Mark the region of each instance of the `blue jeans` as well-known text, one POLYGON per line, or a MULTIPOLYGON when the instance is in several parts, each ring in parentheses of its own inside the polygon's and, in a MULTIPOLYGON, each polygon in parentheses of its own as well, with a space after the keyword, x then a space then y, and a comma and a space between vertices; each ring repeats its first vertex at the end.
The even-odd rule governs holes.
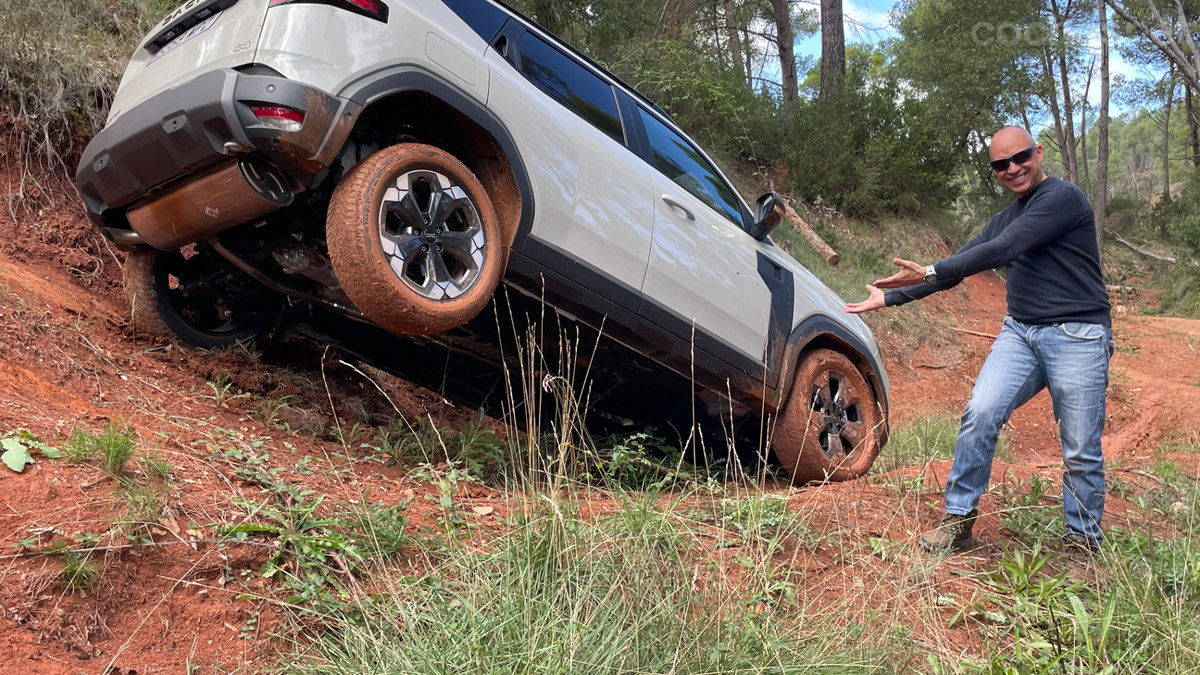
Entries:
POLYGON ((944 492, 946 513, 965 515, 974 510, 989 481, 994 452, 1000 430, 1013 412, 1044 388, 1049 389, 1062 443, 1065 470, 1063 476, 1063 505, 1068 535, 1081 535, 1094 545, 1102 539, 1100 527, 1105 497, 1105 474, 1100 439, 1105 421, 1105 394, 1108 382, 1108 363, 1114 348, 1111 328, 1100 324, 1070 323, 1047 325, 1026 325, 1007 317, 978 377, 962 420, 952 467, 944 492))

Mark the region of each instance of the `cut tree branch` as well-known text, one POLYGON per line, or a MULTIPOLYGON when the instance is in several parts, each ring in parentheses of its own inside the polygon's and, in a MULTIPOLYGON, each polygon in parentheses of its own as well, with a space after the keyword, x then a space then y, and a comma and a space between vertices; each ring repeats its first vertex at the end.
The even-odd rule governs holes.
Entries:
POLYGON ((807 223, 785 200, 781 200, 783 204, 785 215, 793 224, 809 244, 815 248, 830 265, 835 266, 840 262, 840 257, 807 223))
POLYGON ((1184 264, 1188 267, 1194 268, 1200 266, 1200 262, 1194 260, 1181 262, 1177 258, 1167 255, 1157 254, 1136 245, 1126 240, 1116 233, 1105 227, 1104 232, 1118 242, 1136 252, 1147 257, 1157 260, 1177 264, 1184 264))

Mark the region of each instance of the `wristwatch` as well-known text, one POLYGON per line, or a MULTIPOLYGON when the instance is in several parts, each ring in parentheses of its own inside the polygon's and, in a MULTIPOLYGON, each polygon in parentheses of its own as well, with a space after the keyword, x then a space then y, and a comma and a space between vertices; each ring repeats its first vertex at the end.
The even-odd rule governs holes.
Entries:
POLYGON ((933 264, 929 264, 931 265, 926 266, 925 271, 924 282, 927 284, 933 284, 938 281, 938 277, 937 273, 933 264))

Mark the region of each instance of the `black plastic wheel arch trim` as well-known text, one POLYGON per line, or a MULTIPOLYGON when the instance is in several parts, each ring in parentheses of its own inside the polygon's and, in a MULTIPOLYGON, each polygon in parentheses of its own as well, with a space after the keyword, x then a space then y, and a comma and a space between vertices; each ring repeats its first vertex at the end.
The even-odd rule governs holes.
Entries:
POLYGON ((515 238, 512 245, 513 250, 520 250, 532 226, 535 204, 529 179, 522 157, 505 125, 480 102, 434 74, 412 65, 403 65, 370 73, 348 85, 337 95, 358 104, 360 114, 373 104, 387 97, 408 92, 423 92, 442 101, 467 117, 489 134, 498 144, 513 174, 521 199, 521 214, 515 238))

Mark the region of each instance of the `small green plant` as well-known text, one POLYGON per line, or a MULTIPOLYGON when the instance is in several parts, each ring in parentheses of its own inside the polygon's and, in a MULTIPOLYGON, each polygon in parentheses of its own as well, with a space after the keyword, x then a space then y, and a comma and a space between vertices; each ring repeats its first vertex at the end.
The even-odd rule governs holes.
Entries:
POLYGON ((1003 525, 1019 535, 1030 537, 1039 542, 1043 539, 1064 531, 1065 527, 1061 508, 1045 502, 1061 502, 1061 497, 1048 493, 1053 482, 1033 474, 1028 481, 1019 481, 1014 485, 1006 483, 1000 487, 1004 500, 1003 525))
POLYGON ((124 520, 126 525, 139 529, 143 533, 148 533, 150 527, 158 522, 166 509, 168 490, 164 483, 151 477, 143 481, 126 479, 122 481, 120 495, 124 502, 124 520))
POLYGON ((436 465, 424 464, 412 472, 414 477, 432 483, 438 491, 437 495, 425 493, 424 498, 438 507, 438 521, 444 533, 451 533, 475 525, 464 518, 462 506, 454 500, 459 492, 459 485, 467 483, 478 482, 477 478, 457 460, 436 465))
POLYGON ((63 568, 59 575, 59 583, 66 589, 71 591, 80 590, 88 590, 94 587, 100 578, 100 571, 91 560, 90 553, 71 550, 66 550, 61 553, 63 568))
POLYGON ((78 428, 71 433, 65 447, 66 456, 73 461, 80 462, 98 461, 104 472, 118 479, 123 475, 127 463, 133 457, 135 448, 134 433, 132 429, 109 423, 100 434, 93 434, 78 428))
POLYGON ((1149 469, 1149 473, 1159 477, 1168 482, 1173 482, 1182 476, 1182 469, 1178 463, 1170 460, 1160 460, 1152 465, 1149 469))
POLYGON ((398 418, 392 426, 378 428, 370 445, 380 451, 394 463, 413 461, 427 462, 434 456, 433 451, 440 446, 438 436, 431 423, 421 417, 412 425, 402 418, 398 418))
POLYGON ((629 488, 644 489, 654 485, 664 485, 681 476, 682 464, 680 451, 650 432, 637 432, 626 436, 612 437, 603 442, 594 450, 596 467, 602 479, 613 485, 629 488))
POLYGON ((887 449, 882 459, 887 462, 887 470, 905 467, 919 467, 931 460, 948 458, 952 456, 959 426, 958 419, 952 416, 930 416, 921 418, 909 424, 895 428, 890 435, 887 449))
POLYGON ((252 413, 264 426, 282 428, 284 425, 282 421, 282 414, 291 408, 294 397, 287 395, 260 398, 252 407, 252 413))
POLYGON ((47 458, 54 459, 60 458, 61 454, 59 450, 43 442, 29 430, 21 428, 8 433, 0 441, 0 446, 3 450, 0 460, 12 470, 21 473, 27 465, 34 463, 32 454, 35 450, 47 458))
POLYGON ((1064 657, 1063 649, 1074 641, 1074 634, 1067 640, 1063 633, 1075 630, 1070 621, 1072 599, 1077 600, 1081 587, 1080 583, 1068 581, 1067 572, 1054 576, 1044 573, 1049 559, 1038 541, 1029 553, 1020 548, 1007 549, 997 571, 983 579, 997 594, 988 597, 989 604, 997 608, 998 615, 981 607, 981 614, 995 617, 1001 631, 1012 639, 1012 653, 992 652, 992 672, 1010 672, 1004 669, 1013 664, 1021 669, 1016 672, 1047 672, 1064 657))
POLYGON ((253 610, 243 624, 238 634, 238 639, 249 640, 253 639, 257 636, 258 630, 258 626, 261 613, 261 608, 253 610))
POLYGON ((364 500, 364 509, 348 520, 348 532, 356 547, 367 558, 387 558, 397 555, 411 543, 411 538, 404 532, 409 522, 404 514, 409 501, 405 501, 389 506, 364 500))
MULTIPOLYGON (((89 590, 97 584, 101 576, 101 572, 92 561, 92 552, 100 539, 99 535, 92 533, 70 533, 56 529, 52 532, 58 536, 46 547, 45 552, 60 558, 63 565, 57 578, 58 585, 69 591, 82 590, 89 590)), ((34 542, 18 542, 22 545, 28 545, 34 542)))
POLYGON ((344 519, 317 515, 326 495, 313 496, 315 492, 280 483, 268 493, 272 500, 262 503, 246 498, 235 498, 235 502, 254 516, 255 520, 221 529, 220 533, 234 541, 243 540, 255 535, 265 535, 272 540, 273 551, 261 569, 264 578, 281 580, 284 588, 292 592, 287 602, 300 603, 327 595, 327 585, 337 586, 337 572, 348 574, 364 560, 352 539, 342 532, 347 524, 344 519))
POLYGON ((334 426, 330 427, 328 433, 330 438, 336 442, 348 448, 353 446, 357 446, 369 436, 370 427, 355 421, 352 425, 346 426, 334 426))
POLYGON ((435 464, 439 462, 456 463, 472 476, 484 480, 491 480, 501 476, 510 465, 510 442, 500 437, 479 418, 473 419, 458 429, 440 427, 428 418, 420 418, 411 423, 401 417, 392 426, 378 429, 373 439, 363 445, 379 450, 394 463, 416 462, 420 464, 435 464))
POLYGON ((212 381, 206 383, 210 393, 204 396, 211 399, 216 407, 228 407, 228 403, 232 401, 250 397, 245 393, 235 392, 235 385, 229 375, 224 373, 219 375, 212 381))
POLYGON ((793 525, 797 517, 788 506, 786 498, 762 494, 758 494, 740 498, 722 500, 718 506, 718 523, 735 532, 742 538, 759 537, 776 533, 783 527, 793 525))
POLYGON ((1122 354, 1127 355, 1133 355, 1141 349, 1138 345, 1126 343, 1119 343, 1115 345, 1115 349, 1122 354))

